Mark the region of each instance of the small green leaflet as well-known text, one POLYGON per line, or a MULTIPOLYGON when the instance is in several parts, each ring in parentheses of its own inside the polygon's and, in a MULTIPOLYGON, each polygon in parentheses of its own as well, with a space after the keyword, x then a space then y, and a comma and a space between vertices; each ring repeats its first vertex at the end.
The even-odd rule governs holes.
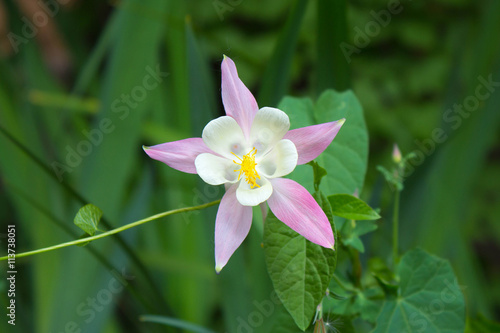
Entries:
POLYGON ((377 170, 382 173, 382 174, 385 178, 387 182, 390 186, 395 186, 397 191, 402 191, 404 188, 403 183, 401 177, 398 177, 396 173, 388 171, 384 166, 378 165, 377 170))
POLYGON ((315 191, 319 191, 319 188, 321 181, 322 178, 327 175, 327 171, 322 167, 315 161, 314 160, 306 164, 308 164, 311 165, 313 169, 314 181, 314 185, 315 191))
POLYGON ((380 215, 363 201, 351 195, 347 194, 336 194, 328 196, 328 198, 334 215, 337 216, 352 220, 375 220, 380 218, 380 215))
POLYGON ((342 242, 344 245, 352 247, 360 252, 364 252, 365 250, 364 245, 359 237, 377 229, 377 225, 373 222, 367 220, 374 220, 380 218, 379 214, 375 211, 363 201, 349 194, 335 194, 328 197, 334 215, 350 220, 340 224, 340 228, 342 236, 342 242), (355 220, 360 220, 362 221, 355 222, 355 220))
POLYGON ((92 204, 88 204, 79 209, 74 219, 74 224, 81 229, 87 234, 93 237, 98 229, 98 224, 103 214, 100 208, 92 204))
POLYGON ((419 248, 404 254, 398 266, 397 273, 400 279, 400 288, 397 298, 386 300, 377 319, 377 324, 372 333, 404 332, 409 333, 424 332, 428 333, 449 332, 464 332, 465 326, 465 306, 464 297, 452 268, 448 261, 429 254, 419 248))

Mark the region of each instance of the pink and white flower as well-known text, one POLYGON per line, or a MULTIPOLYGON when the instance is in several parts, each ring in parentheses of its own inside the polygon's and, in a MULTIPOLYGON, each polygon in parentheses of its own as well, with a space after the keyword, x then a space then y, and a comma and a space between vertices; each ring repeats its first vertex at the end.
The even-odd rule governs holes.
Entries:
POLYGON ((310 241, 327 248, 333 248, 335 241, 331 226, 324 212, 305 188, 291 179, 281 178, 292 172, 298 164, 304 164, 312 160, 325 150, 335 137, 346 119, 297 129, 289 131, 290 124, 288 116, 281 110, 269 107, 258 108, 255 98, 239 78, 234 62, 225 55, 221 65, 222 73, 222 97, 226 115, 210 121, 203 130, 202 138, 193 138, 146 147, 145 152, 152 158, 163 162, 175 169, 189 173, 196 173, 207 183, 211 185, 225 184, 226 192, 221 201, 216 218, 215 235, 215 251, 216 271, 220 272, 234 252, 248 235, 252 220, 252 206, 261 205, 264 211, 266 201, 274 215, 283 222, 310 241))

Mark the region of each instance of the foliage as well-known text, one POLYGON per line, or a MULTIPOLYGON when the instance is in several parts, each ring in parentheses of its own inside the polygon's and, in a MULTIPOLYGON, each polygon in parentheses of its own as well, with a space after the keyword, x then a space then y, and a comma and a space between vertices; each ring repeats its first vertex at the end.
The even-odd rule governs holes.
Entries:
MULTIPOLYGON (((500 290, 497 254, 500 242, 499 205, 498 133, 500 96, 497 85, 485 86, 480 78, 500 81, 499 2, 462 0, 400 1, 401 11, 390 15, 388 1, 204 1, 126 0, 120 2, 80 1, 47 1, 19 7, 17 2, 0 1, 0 244, 6 256, 7 225, 16 224, 16 254, 78 239, 82 230, 88 235, 100 235, 98 227, 111 231, 156 213, 205 204, 222 198, 224 188, 204 186, 195 175, 184 175, 147 159, 140 146, 198 136, 208 121, 222 114, 219 84, 222 53, 237 61, 239 74, 262 106, 277 106, 290 116, 292 129, 346 118, 346 122, 331 145, 310 165, 298 166, 290 176, 316 195, 336 233, 336 251, 324 249, 303 239, 269 214, 264 223, 256 210, 250 235, 219 276, 213 271, 213 233, 216 208, 192 210, 85 245, 16 259, 16 329, 25 332, 180 332, 302 332, 323 331, 357 332, 498 332, 500 290), (394 141, 407 153, 403 168, 389 159, 394 141), (44 26, 29 26, 35 14, 53 10, 44 26), (399 242, 394 243, 391 234, 394 215, 399 224, 399 242), (345 42, 359 50, 346 57, 339 45, 345 42), (489 94, 469 111, 478 91, 489 94)), ((0 282, 0 302, 7 307, 9 284, 0 282)), ((2 319, 0 331, 9 332, 13 328, 2 319)))
POLYGON ((74 220, 74 224, 84 231, 87 235, 94 236, 96 231, 98 230, 98 224, 102 216, 102 210, 95 206, 91 204, 87 204, 81 208, 77 213, 74 220))

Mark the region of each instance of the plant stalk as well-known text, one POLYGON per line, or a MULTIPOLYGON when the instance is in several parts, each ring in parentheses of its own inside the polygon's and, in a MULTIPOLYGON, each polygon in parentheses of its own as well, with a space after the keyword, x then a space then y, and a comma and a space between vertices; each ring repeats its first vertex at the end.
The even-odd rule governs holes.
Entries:
MULTIPOLYGON (((24 257, 32 255, 51 251, 62 248, 80 244, 107 237, 140 225, 163 217, 175 214, 202 209, 218 204, 221 201, 219 200, 197 206, 182 208, 168 211, 151 216, 131 223, 114 229, 101 234, 76 240, 48 247, 26 252, 21 253, 15 255, 15 259, 16 258, 24 257)), ((9 256, 3 256, 5 257, 0 257, 0 261, 7 260, 9 256)))
POLYGON ((399 206, 400 196, 400 192, 397 188, 395 195, 393 213, 393 259, 394 267, 396 266, 399 260, 399 256, 398 251, 399 247, 398 240, 399 230, 398 232, 399 226, 398 227, 399 219, 399 206))

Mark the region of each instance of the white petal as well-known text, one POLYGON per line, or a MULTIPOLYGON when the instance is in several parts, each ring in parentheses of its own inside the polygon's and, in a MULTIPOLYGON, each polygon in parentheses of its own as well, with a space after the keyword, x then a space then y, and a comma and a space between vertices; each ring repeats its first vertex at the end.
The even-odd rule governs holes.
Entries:
POLYGON ((237 175, 239 174, 233 171, 239 167, 231 160, 208 153, 201 153, 195 160, 195 164, 196 170, 200 177, 207 183, 211 185, 218 185, 226 183, 233 183, 237 181, 237 175))
POLYGON ((265 155, 273 146, 279 142, 288 131, 290 126, 289 117, 282 111, 278 109, 269 107, 262 107, 257 113, 253 122, 250 134, 250 146, 257 148, 257 153, 256 158, 265 155))
POLYGON ((213 151, 231 160, 235 157, 230 153, 233 152, 239 156, 245 154, 250 150, 247 146, 242 130, 234 118, 227 116, 222 116, 209 122, 205 127, 202 134, 202 138, 205 144, 213 151))
POLYGON ((261 176, 261 179, 257 179, 257 183, 260 187, 251 188, 250 184, 247 183, 244 178, 240 180, 240 184, 236 192, 236 196, 240 204, 244 206, 256 206, 265 201, 270 197, 273 191, 271 183, 265 178, 261 176))
POLYGON ((296 167, 298 160, 298 155, 297 150, 293 142, 287 139, 283 139, 277 143, 271 151, 266 155, 262 157, 262 160, 257 162, 257 171, 259 175, 263 175, 268 178, 273 178, 282 177, 292 172, 296 167))

